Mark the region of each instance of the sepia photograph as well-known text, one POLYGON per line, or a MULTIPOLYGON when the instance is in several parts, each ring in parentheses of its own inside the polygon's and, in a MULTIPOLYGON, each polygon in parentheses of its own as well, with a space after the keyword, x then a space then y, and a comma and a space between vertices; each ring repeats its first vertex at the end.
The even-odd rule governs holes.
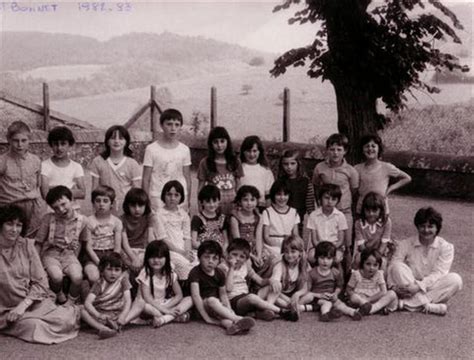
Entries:
POLYGON ((474 205, 474 3, 470 0, 209 0, 49 1, 0 1, 0 359, 470 359, 474 357, 473 265, 474 205))

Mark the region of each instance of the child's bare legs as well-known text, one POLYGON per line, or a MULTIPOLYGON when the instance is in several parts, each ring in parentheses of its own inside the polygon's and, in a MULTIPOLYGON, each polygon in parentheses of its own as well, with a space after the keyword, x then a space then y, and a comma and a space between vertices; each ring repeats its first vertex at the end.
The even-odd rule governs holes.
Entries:
POLYGON ((64 273, 70 278, 71 282, 71 283, 69 291, 70 298, 74 301, 78 299, 80 295, 81 284, 82 282, 83 277, 82 272, 82 266, 79 264, 71 264, 65 269, 64 273))
POLYGON ((123 325, 124 325, 139 317, 144 311, 146 302, 143 299, 139 293, 133 302, 129 312, 128 313, 126 317, 123 325))
POLYGON ((271 311, 275 313, 279 313, 280 309, 278 306, 269 302, 264 300, 257 295, 255 294, 248 294, 248 295, 240 300, 239 301, 239 306, 241 306, 245 308, 252 308, 258 310, 267 310, 271 311))
POLYGON ((220 318, 220 322, 221 326, 225 328, 228 335, 234 335, 248 330, 255 325, 255 320, 251 318, 239 316, 234 313, 232 309, 225 307, 220 301, 220 300, 214 297, 211 297, 204 299, 203 303, 206 311, 210 310, 220 318))
MULTIPOLYGON (((356 294, 352 294, 356 296, 351 296, 351 302, 353 297, 357 302, 352 301, 356 304, 361 306, 360 310, 360 314, 367 315, 376 313, 385 308, 389 311, 395 311, 397 308, 398 302, 396 293, 392 290, 390 290, 379 299, 372 304, 356 294)), ((384 313, 388 315, 388 312, 384 313)))
POLYGON ((92 263, 87 263, 84 268, 84 272, 88 280, 91 285, 98 281, 100 277, 100 274, 98 269, 96 265, 92 263))
POLYGON ((359 307, 367 303, 367 299, 365 297, 355 293, 353 293, 349 298, 351 303, 355 305, 355 306, 359 306, 359 307))
POLYGON ((341 313, 351 317, 355 320, 359 320, 361 319, 361 315, 357 309, 352 308, 348 306, 340 300, 338 298, 335 303, 333 305, 335 309, 340 311, 341 313))

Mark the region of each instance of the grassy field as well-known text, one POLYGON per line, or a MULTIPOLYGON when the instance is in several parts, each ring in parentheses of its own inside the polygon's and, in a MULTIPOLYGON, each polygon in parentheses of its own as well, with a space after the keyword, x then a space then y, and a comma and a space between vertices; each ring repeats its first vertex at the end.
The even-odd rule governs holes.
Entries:
POLYGON ((146 327, 129 327, 118 337, 105 341, 98 341, 96 334, 90 331, 82 331, 77 338, 65 343, 53 346, 31 345, 16 339, 0 336, 1 359, 112 359, 252 359, 394 359, 472 359, 473 348, 474 310, 472 264, 473 244, 472 240, 473 226, 473 204, 423 198, 392 196, 391 204, 395 238, 402 239, 416 232, 411 220, 419 207, 430 205, 442 212, 444 219, 441 235, 454 244, 456 252, 452 270, 458 272, 464 279, 464 288, 449 304, 449 313, 444 317, 417 313, 399 312, 386 317, 377 315, 365 318, 360 322, 354 322, 346 318, 329 324, 319 322, 314 314, 306 312, 298 323, 290 323, 278 320, 270 323, 261 322, 246 336, 230 337, 225 335, 222 329, 197 322, 186 324, 171 324, 156 330, 146 327))

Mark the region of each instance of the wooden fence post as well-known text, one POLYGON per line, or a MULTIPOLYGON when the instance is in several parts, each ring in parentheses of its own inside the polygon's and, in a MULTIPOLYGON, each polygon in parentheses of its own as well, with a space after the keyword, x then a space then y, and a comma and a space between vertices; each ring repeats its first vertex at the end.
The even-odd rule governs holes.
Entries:
POLYGON ((217 100, 216 95, 217 91, 215 86, 211 87, 211 95, 210 114, 210 128, 212 129, 216 127, 217 121, 217 100))
POLYGON ((287 142, 290 141, 290 91, 288 88, 284 88, 283 97, 283 142, 287 142))
POLYGON ((49 88, 47 83, 43 83, 43 130, 45 131, 49 131, 50 125, 50 114, 49 93, 49 88))
POLYGON ((156 102, 156 88, 153 84, 150 89, 150 131, 154 134, 156 130, 156 125, 155 127, 156 121, 156 111, 154 103, 156 102))

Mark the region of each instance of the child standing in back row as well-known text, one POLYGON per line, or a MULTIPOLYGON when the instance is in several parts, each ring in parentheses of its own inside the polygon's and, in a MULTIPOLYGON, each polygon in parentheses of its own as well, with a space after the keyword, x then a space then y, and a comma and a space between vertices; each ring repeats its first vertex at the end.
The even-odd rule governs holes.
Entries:
POLYGON ((141 168, 137 161, 132 157, 133 153, 130 147, 130 135, 127 129, 120 125, 115 125, 106 130, 104 142, 105 150, 98 156, 94 158, 90 166, 90 172, 92 180, 92 190, 97 188, 100 185, 105 185, 114 189, 116 193, 113 210, 116 215, 122 214, 122 204, 126 193, 133 187, 141 187, 141 168))
POLYGON ((27 219, 25 237, 34 237, 40 225, 42 216, 46 207, 44 202, 41 198, 40 189, 40 182, 41 160, 35 155, 29 152, 29 139, 31 131, 27 124, 21 121, 14 121, 8 126, 6 138, 9 144, 9 149, 7 153, 0 155, 0 206, 5 206, 9 204, 14 204, 21 208, 25 213, 27 219))
POLYGON ((389 215, 389 210, 387 198, 389 194, 395 190, 404 186, 411 182, 411 177, 407 174, 390 163, 379 160, 383 153, 383 146, 381 138, 377 135, 368 135, 363 137, 360 142, 362 151, 365 158, 365 162, 356 165, 355 168, 359 174, 360 180, 360 185, 358 193, 358 200, 356 209, 356 213, 360 216, 363 198, 370 192, 374 192, 379 194, 385 198, 386 212, 389 215))
POLYGON ((82 166, 70 158, 70 153, 75 143, 75 139, 71 130, 64 126, 59 126, 52 129, 48 135, 48 142, 53 152, 53 157, 43 161, 41 165, 41 188, 42 196, 46 198, 48 191, 53 187, 61 185, 65 186, 71 190, 74 199, 85 199, 85 189, 84 172, 82 166))
POLYGON ((145 152, 143 165, 142 188, 149 194, 152 209, 155 211, 159 208, 165 206, 161 199, 162 189, 165 183, 171 180, 178 180, 182 185, 185 190, 185 198, 188 199, 188 208, 191 195, 191 180, 190 175, 191 155, 189 147, 180 142, 178 138, 183 125, 183 119, 182 115, 178 110, 172 109, 167 109, 160 115, 160 125, 163 131, 157 140, 147 146, 145 152))
POLYGON ((222 127, 215 127, 210 131, 207 142, 208 148, 208 156, 200 162, 197 175, 199 182, 199 189, 208 184, 215 185, 220 191, 220 199, 221 211, 228 216, 231 213, 236 192, 240 184, 240 180, 243 175, 242 165, 233 150, 231 139, 226 129, 222 127))
POLYGON ((274 181, 274 177, 265 155, 265 151, 262 142, 259 137, 254 135, 252 136, 247 136, 242 142, 240 150, 240 157, 242 164, 243 172, 244 176, 240 179, 240 186, 246 185, 255 186, 258 190, 260 194, 260 198, 258 202, 258 206, 261 213, 268 205, 267 201, 270 189, 274 181))

